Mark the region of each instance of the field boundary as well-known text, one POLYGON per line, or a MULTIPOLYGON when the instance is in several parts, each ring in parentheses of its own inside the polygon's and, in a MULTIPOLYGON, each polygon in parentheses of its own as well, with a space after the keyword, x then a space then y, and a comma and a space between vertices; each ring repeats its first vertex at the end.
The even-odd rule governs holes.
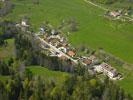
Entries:
POLYGON ((90 4, 101 9, 105 11, 106 11, 110 10, 106 8, 101 6, 94 3, 89 0, 84 0, 84 2, 87 2, 85 3, 90 4))

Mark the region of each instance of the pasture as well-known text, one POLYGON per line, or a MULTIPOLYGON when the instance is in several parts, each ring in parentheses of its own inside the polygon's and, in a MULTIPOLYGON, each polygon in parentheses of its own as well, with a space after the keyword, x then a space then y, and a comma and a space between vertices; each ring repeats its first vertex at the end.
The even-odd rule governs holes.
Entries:
POLYGON ((7 46, 0 47, 0 59, 7 59, 11 57, 14 57, 15 55, 15 50, 14 52, 15 48, 14 43, 14 39, 9 39, 5 40, 7 41, 7 46))
POLYGON ((54 81, 58 84, 59 84, 65 81, 66 77, 70 76, 69 75, 68 73, 57 71, 53 71, 48 69, 44 67, 38 66, 28 66, 27 68, 33 75, 34 76, 39 76, 43 79, 46 80, 50 80, 54 81))

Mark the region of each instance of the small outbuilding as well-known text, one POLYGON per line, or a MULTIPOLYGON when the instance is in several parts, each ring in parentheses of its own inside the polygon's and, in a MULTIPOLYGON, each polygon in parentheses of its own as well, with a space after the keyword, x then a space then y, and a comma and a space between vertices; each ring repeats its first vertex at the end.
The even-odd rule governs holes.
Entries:
POLYGON ((77 54, 73 51, 68 51, 68 53, 67 54, 72 57, 73 57, 77 54))

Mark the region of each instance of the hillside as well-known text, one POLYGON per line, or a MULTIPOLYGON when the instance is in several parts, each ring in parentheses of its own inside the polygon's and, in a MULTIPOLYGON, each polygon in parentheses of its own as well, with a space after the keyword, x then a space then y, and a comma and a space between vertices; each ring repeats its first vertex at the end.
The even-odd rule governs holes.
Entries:
POLYGON ((5 1, 0 1, 0 100, 20 100, 18 99, 27 100, 133 100, 133 55, 133 20, 131 21, 133 13, 133 6, 130 0, 61 0, 9 0, 5 1))
POLYGON ((33 4, 32 0, 22 0, 24 1, 13 0, 15 5, 16 5, 15 8, 12 13, 11 13, 6 17, 13 20, 19 20, 25 16, 29 17, 32 25, 34 26, 34 29, 38 29, 37 26, 39 26, 46 21, 50 21, 52 25, 57 26, 55 27, 59 26, 63 19, 64 20, 68 20, 72 18, 76 19, 79 25, 79 31, 76 32, 70 35, 69 38, 70 41, 73 45, 78 46, 84 44, 88 46, 88 47, 95 48, 95 49, 102 48, 106 51, 113 54, 114 55, 129 63, 133 63, 133 48, 132 44, 133 40, 132 41, 133 33, 132 35, 133 29, 133 25, 125 22, 126 23, 116 21, 112 21, 108 20, 105 18, 103 16, 105 12, 91 5, 86 4, 83 0, 72 0, 74 1, 68 0, 56 0, 52 1, 46 0, 40 0, 38 5, 33 4))

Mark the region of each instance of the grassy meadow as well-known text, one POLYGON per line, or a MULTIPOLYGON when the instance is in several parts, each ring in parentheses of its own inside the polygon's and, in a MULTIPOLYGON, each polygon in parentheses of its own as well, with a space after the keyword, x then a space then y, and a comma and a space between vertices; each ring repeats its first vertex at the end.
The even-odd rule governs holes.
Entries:
POLYGON ((5 40, 7 41, 7 46, 5 47, 6 46, 0 47, 0 59, 7 59, 14 56, 15 55, 15 51, 13 50, 15 50, 14 43, 14 39, 9 39, 5 40))
POLYGON ((116 83, 117 84, 122 88, 124 89, 126 93, 130 93, 133 97, 133 84, 132 86, 133 82, 133 73, 131 72, 133 72, 132 68, 128 68, 127 66, 123 67, 121 67, 115 66, 117 70, 121 73, 122 73, 123 77, 123 79, 121 80, 115 81, 116 83))
POLYGON ((70 76, 69 75, 68 73, 57 71, 53 71, 48 69, 44 67, 38 66, 28 66, 27 68, 33 75, 34 76, 39 76, 45 80, 52 80, 56 82, 58 84, 59 84, 65 81, 66 77, 70 76))

